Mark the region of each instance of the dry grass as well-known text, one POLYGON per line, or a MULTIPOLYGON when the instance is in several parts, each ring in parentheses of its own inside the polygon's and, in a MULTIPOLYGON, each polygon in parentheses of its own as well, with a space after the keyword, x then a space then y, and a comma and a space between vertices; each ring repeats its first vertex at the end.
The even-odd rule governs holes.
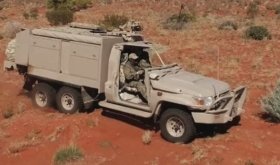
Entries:
POLYGON ((112 146, 113 146, 111 142, 106 140, 102 140, 104 141, 99 142, 99 146, 102 148, 112 148, 112 146))
POLYGON ((41 132, 41 130, 35 130, 37 129, 33 130, 26 135, 25 138, 25 139, 33 141, 37 140, 41 138, 40 134, 41 132))
POLYGON ((57 140, 64 130, 66 128, 63 126, 59 126, 55 128, 55 130, 46 138, 48 139, 52 142, 57 140))
POLYGON ((99 119, 97 118, 90 118, 86 120, 86 125, 91 128, 95 127, 99 125, 99 119))
POLYGON ((146 132, 145 130, 142 136, 142 140, 143 144, 147 145, 151 143, 152 139, 152 132, 148 130, 146 132))
POLYGON ((15 112, 14 114, 14 110, 12 106, 8 106, 5 110, 2 111, 2 114, 3 118, 7 119, 12 117, 13 115, 14 117, 15 112))
POLYGON ((21 152, 30 147, 39 144, 39 141, 25 140, 23 141, 19 141, 11 143, 8 148, 8 152, 13 154, 21 152))
POLYGON ((204 147, 203 147, 196 145, 192 145, 192 157, 193 155, 192 161, 195 162, 201 161, 202 159, 206 158, 207 154, 207 153, 204 147))

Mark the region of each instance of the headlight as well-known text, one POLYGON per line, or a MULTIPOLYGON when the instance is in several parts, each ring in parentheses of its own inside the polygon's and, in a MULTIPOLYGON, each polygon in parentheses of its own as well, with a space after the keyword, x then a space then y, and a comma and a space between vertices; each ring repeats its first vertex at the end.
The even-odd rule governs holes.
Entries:
POLYGON ((214 98, 212 97, 195 97, 194 100, 195 100, 197 105, 200 106, 207 106, 207 107, 211 106, 214 102, 214 98))
POLYGON ((213 97, 208 97, 204 98, 204 105, 209 107, 210 106, 212 105, 214 101, 213 97))

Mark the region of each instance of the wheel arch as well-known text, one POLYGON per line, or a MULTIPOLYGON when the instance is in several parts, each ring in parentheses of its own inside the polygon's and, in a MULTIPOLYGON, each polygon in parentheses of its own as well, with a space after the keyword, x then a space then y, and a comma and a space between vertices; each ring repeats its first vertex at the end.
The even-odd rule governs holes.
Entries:
POLYGON ((163 113, 164 112, 169 109, 172 108, 174 108, 182 110, 188 112, 192 116, 191 112, 195 111, 197 111, 189 106, 176 103, 165 101, 161 101, 161 103, 160 101, 156 107, 156 109, 154 115, 154 122, 158 122, 160 118, 163 113))

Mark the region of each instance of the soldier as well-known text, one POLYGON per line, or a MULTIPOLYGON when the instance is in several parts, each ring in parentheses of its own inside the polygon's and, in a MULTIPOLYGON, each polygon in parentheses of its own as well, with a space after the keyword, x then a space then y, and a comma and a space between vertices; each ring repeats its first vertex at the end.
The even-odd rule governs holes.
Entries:
POLYGON ((130 53, 128 59, 129 57, 129 59, 125 65, 123 66, 123 70, 127 84, 127 87, 132 88, 138 89, 137 90, 145 100, 146 102, 147 98, 146 87, 143 82, 143 80, 141 80, 141 76, 144 74, 144 70, 139 67, 137 63, 138 57, 135 53, 130 53))

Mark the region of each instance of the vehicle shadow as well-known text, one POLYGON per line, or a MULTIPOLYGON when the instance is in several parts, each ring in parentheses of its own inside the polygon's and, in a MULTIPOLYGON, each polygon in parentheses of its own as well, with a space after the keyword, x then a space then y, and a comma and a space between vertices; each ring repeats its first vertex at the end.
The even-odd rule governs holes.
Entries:
POLYGON ((231 122, 229 122, 225 124, 214 124, 210 125, 206 124, 197 124, 197 134, 196 138, 200 138, 215 137, 217 135, 221 134, 225 134, 229 133, 229 129, 235 126, 240 126, 240 124, 238 124, 231 122))

